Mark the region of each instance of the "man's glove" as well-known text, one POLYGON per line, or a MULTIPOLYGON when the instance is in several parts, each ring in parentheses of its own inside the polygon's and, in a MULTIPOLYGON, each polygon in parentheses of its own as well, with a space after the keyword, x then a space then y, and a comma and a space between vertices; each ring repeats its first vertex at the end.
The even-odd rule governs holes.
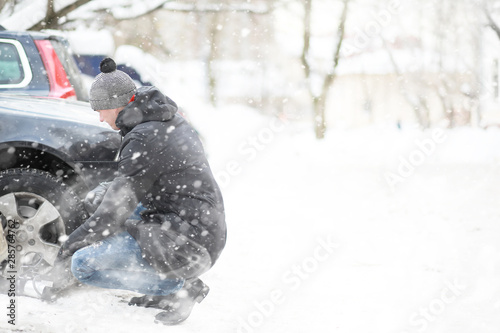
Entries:
POLYGON ((84 200, 84 204, 85 208, 89 214, 93 214, 97 209, 101 203, 107 190, 111 184, 113 182, 103 182, 87 194, 84 200))
POLYGON ((66 259, 71 257, 76 251, 93 243, 97 240, 95 238, 96 234, 89 231, 84 223, 75 230, 69 235, 67 240, 63 243, 59 251, 57 256, 56 261, 63 261, 66 259))

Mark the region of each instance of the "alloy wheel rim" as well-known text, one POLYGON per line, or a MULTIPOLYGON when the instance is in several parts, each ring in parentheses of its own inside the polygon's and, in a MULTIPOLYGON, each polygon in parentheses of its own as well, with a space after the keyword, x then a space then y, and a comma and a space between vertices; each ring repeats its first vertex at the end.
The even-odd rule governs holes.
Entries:
POLYGON ((0 197, 0 211, 2 214, 2 223, 4 226, 4 236, 15 235, 14 239, 7 238, 10 251, 15 248, 15 260, 14 265, 10 265, 10 260, 4 268, 4 275, 9 271, 15 270, 20 275, 32 273, 36 273, 40 274, 49 270, 53 265, 61 245, 61 236, 65 236, 65 230, 64 223, 59 212, 53 204, 44 198, 36 194, 28 192, 13 192, 0 197), (11 228, 14 224, 17 228, 11 228))

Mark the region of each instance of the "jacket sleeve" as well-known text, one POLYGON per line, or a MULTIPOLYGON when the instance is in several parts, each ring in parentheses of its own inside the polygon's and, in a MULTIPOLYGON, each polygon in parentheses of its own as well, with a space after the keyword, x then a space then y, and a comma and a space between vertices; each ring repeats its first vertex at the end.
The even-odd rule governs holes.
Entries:
POLYGON ((84 223, 72 233, 63 245, 62 250, 65 255, 71 255, 79 249, 101 240, 122 230, 125 222, 131 215, 138 204, 142 200, 158 177, 157 172, 158 167, 151 160, 155 155, 155 144, 150 141, 147 136, 139 132, 131 132, 122 146, 120 157, 118 175, 112 182, 103 198, 103 200, 93 215, 84 223))

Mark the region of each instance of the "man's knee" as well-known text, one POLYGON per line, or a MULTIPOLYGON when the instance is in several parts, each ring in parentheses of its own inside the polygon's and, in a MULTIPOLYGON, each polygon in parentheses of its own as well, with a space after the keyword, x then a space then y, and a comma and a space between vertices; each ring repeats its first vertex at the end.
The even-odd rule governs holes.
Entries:
POLYGON ((76 278, 82 282, 89 280, 96 270, 92 264, 95 258, 90 258, 84 254, 86 253, 82 251, 76 251, 72 258, 71 269, 72 273, 76 278))

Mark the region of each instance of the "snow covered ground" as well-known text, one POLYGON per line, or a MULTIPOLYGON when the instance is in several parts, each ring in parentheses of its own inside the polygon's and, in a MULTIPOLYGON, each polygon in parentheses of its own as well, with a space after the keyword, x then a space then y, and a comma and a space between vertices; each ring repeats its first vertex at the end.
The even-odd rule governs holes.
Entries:
MULTIPOLYGON (((215 109, 188 109, 193 121, 203 135, 213 167, 225 195, 228 227, 228 244, 218 263, 202 279, 212 287, 209 296, 193 310, 191 317, 180 326, 168 327, 154 324, 153 319, 158 310, 129 307, 126 303, 133 293, 85 288, 51 305, 26 297, 18 297, 18 324, 13 328, 6 319, 0 320, 0 331, 31 332, 244 332, 332 332, 359 333, 466 332, 497 333, 500 328, 500 194, 500 129, 486 131, 470 129, 416 131, 409 129, 399 130, 387 127, 375 127, 356 130, 331 130, 324 141, 316 141, 306 125, 259 116, 240 107, 215 109)), ((8 305, 8 298, 0 295, 0 304, 8 305)))

